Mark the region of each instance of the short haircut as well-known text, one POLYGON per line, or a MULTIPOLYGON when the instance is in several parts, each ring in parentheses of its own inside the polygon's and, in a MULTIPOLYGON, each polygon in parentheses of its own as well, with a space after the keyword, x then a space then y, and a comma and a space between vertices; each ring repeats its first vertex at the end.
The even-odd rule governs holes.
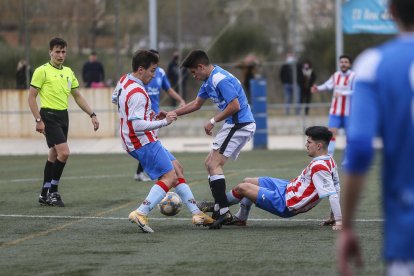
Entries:
POLYGON ((340 56, 339 59, 340 60, 344 58, 349 60, 348 61, 352 64, 352 58, 348 55, 344 54, 340 56))
POLYGON ((395 9, 396 14, 397 12, 397 16, 405 26, 409 26, 414 25, 414 1, 410 0, 391 0, 390 2, 390 6, 393 6, 395 9))
POLYGON ((312 127, 308 127, 305 131, 305 135, 310 137, 311 139, 315 141, 319 141, 323 142, 324 146, 324 148, 327 148, 332 137, 333 137, 333 133, 326 127, 322 126, 310 126, 312 127))
POLYGON ((139 67, 144 67, 142 68, 147 69, 153 64, 157 64, 159 61, 158 55, 147 50, 139 50, 133 54, 132 63, 132 71, 135 72, 137 71, 139 67))
POLYGON ((149 51, 155 54, 159 55, 159 51, 158 51, 154 49, 149 49, 149 51))
POLYGON ((192 50, 187 56, 182 63, 181 67, 192 69, 190 68, 195 68, 199 65, 197 64, 208 65, 210 64, 209 56, 208 58, 207 53, 201 50, 192 50))
POLYGON ((55 46, 59 46, 59 48, 63 48, 67 47, 67 43, 64 39, 56 37, 52 39, 51 39, 49 43, 49 49, 52 51, 55 46))

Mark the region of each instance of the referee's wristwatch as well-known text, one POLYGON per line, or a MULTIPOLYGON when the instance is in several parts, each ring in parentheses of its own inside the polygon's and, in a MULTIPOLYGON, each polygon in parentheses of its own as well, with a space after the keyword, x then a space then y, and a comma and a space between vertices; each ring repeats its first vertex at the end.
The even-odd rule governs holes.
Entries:
POLYGON ((35 121, 37 123, 41 122, 43 120, 40 118, 36 118, 35 121))

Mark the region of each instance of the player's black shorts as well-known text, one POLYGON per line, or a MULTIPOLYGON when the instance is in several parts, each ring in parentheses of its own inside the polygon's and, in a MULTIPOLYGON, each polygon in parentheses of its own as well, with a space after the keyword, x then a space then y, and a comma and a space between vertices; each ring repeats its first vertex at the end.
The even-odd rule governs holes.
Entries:
POLYGON ((67 110, 58 110, 46 108, 41 108, 40 113, 42 120, 45 125, 45 133, 47 144, 49 148, 59 144, 66 143, 67 139, 69 123, 69 119, 67 110))

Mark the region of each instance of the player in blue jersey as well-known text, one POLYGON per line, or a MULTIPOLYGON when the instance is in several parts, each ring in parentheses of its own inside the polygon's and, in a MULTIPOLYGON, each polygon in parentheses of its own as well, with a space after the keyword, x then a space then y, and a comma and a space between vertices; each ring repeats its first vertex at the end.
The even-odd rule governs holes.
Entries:
POLYGON ((209 227, 212 229, 219 229, 222 225, 232 221, 232 216, 228 208, 229 204, 226 195, 225 176, 222 168, 229 157, 236 159, 244 146, 251 138, 255 132, 256 126, 246 95, 239 80, 230 73, 216 65, 211 64, 207 54, 201 50, 193 50, 184 60, 182 66, 190 70, 194 78, 203 82, 200 88, 196 99, 182 107, 175 110, 176 114, 179 116, 193 112, 201 108, 201 107, 209 97, 217 106, 221 110, 215 116, 205 123, 204 128, 206 134, 211 135, 214 127, 217 122, 225 121, 221 129, 217 134, 213 141, 212 148, 206 159, 205 164, 209 177, 209 182, 213 197, 215 201, 216 221, 209 227))
POLYGON ((362 265, 358 239, 354 231, 353 220, 359 196, 374 153, 372 143, 374 136, 378 135, 383 139, 382 160, 382 187, 384 219, 384 257, 386 261, 386 275, 414 275, 414 178, 412 178, 414 149, 414 0, 390 0, 390 11, 401 32, 400 36, 381 46, 366 51, 357 59, 355 68, 357 76, 354 95, 352 101, 352 110, 347 131, 346 167, 344 202, 343 230, 338 239, 338 264, 342 275, 352 275, 348 261, 354 258, 358 264, 362 265))
MULTIPOLYGON (((162 89, 172 98, 176 100, 179 104, 179 106, 184 106, 185 102, 183 98, 172 88, 164 70, 160 67, 157 67, 156 72, 155 70, 155 75, 149 83, 145 87, 147 92, 150 97, 152 109, 156 115, 160 112, 159 106, 160 98, 160 93, 162 89)), ((139 162, 134 178, 137 181, 150 181, 151 179, 145 175, 142 165, 139 162)), ((159 52, 153 49, 149 50, 149 51, 155 54, 159 57, 159 52)))

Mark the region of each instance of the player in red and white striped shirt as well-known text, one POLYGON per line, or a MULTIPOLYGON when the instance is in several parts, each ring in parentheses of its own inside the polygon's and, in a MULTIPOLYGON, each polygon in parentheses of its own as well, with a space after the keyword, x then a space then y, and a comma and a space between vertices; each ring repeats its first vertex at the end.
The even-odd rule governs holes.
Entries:
POLYGON ((339 59, 340 70, 336 72, 323 84, 318 86, 314 85, 311 89, 312 94, 320 91, 329 90, 333 90, 333 95, 329 115, 328 127, 332 131, 333 135, 328 148, 328 154, 332 156, 334 155, 336 137, 338 133, 338 129, 347 127, 346 126, 350 110, 351 96, 353 92, 354 86, 355 73, 350 69, 352 64, 351 56, 342 55, 339 59))
POLYGON ((155 120, 155 115, 151 107, 151 100, 144 86, 149 83, 154 76, 158 62, 158 56, 150 51, 138 51, 133 55, 132 64, 133 72, 126 75, 122 76, 117 85, 112 96, 113 103, 117 104, 118 113, 120 121, 120 135, 124 149, 133 157, 139 161, 148 175, 156 182, 153 186, 145 199, 140 206, 129 214, 129 220, 134 223, 144 232, 148 233, 155 232, 148 226, 148 214, 165 196, 168 191, 174 187, 176 192, 181 198, 193 215, 193 224, 206 226, 212 224, 214 220, 199 210, 197 206, 193 195, 190 188, 186 183, 183 172, 183 168, 176 158, 166 149, 157 140, 154 130, 170 124, 178 118, 176 112, 169 112, 163 115, 159 120, 155 120))
MULTIPOLYGON (((307 136, 306 148, 308 156, 313 158, 309 165, 304 169, 300 175, 291 181, 269 177, 247 178, 226 194, 230 204, 235 204, 240 202, 240 209, 234 216, 233 224, 242 225, 246 225, 251 206, 254 203, 260 208, 281 217, 288 218, 308 211, 314 207, 325 197, 329 198, 330 205, 335 217, 335 223, 332 230, 341 230, 342 221, 342 217, 339 200, 340 185, 337 171, 337 167, 333 158, 327 154, 327 150, 328 144, 332 136, 332 132, 327 127, 319 126, 314 126, 306 129, 305 133, 307 136)), ((205 208, 204 211, 210 211, 205 208)))

